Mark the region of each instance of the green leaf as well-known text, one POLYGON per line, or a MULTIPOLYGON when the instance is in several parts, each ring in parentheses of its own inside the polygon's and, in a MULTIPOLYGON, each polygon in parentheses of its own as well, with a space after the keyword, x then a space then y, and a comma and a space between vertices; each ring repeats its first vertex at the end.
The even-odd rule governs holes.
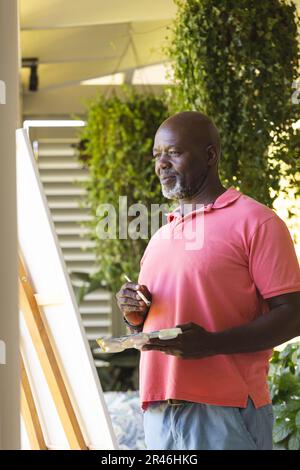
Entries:
POLYGON ((288 441, 288 449, 291 450, 300 450, 300 431, 296 431, 298 432, 293 433, 290 437, 288 441))
POLYGON ((276 443, 283 441, 292 431, 291 423, 286 421, 287 420, 281 420, 277 422, 275 422, 273 433, 273 441, 276 443))

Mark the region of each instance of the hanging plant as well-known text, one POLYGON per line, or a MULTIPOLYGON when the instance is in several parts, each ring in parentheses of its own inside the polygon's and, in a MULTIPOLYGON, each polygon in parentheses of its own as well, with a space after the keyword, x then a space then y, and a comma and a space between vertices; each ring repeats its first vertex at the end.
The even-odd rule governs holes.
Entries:
MULTIPOLYGON (((158 127, 168 114, 164 98, 148 94, 141 94, 129 88, 123 88, 122 96, 112 96, 108 99, 100 94, 89 104, 87 116, 87 123, 80 135, 81 143, 79 150, 81 160, 88 169, 89 177, 86 187, 87 192, 86 203, 90 208, 92 219, 88 224, 91 238, 94 242, 98 271, 93 279, 107 286, 111 291, 116 292, 125 281, 124 272, 136 281, 140 270, 139 262, 151 235, 150 229, 151 205, 155 203, 160 204, 164 202, 159 181, 155 174, 152 155, 153 138, 158 127), (133 239, 128 236, 128 231, 120 227, 119 212, 120 196, 126 197, 127 208, 136 203, 142 203, 148 209, 148 232, 141 234, 141 238, 133 239), (103 204, 110 204, 115 210, 116 215, 115 238, 107 238, 99 237, 99 223, 106 215, 98 209, 103 204), (127 238, 122 238, 126 232, 127 238)), ((127 215, 125 223, 130 228, 130 223, 134 217, 127 215)))
POLYGON ((203 112, 212 118, 220 131, 222 144, 222 153, 220 165, 221 177, 225 185, 234 185, 243 192, 270 206, 279 193, 281 176, 286 176, 291 186, 296 187, 298 197, 300 193, 299 174, 299 131, 294 130, 292 126, 299 118, 300 105, 293 103, 292 96, 295 91, 292 86, 297 81, 299 66, 299 39, 297 33, 299 22, 295 3, 285 0, 271 0, 264 2, 253 0, 191 0, 187 1, 175 0, 178 9, 168 53, 174 65, 174 74, 175 86, 169 89, 170 101, 174 111, 187 110, 195 110, 203 112))

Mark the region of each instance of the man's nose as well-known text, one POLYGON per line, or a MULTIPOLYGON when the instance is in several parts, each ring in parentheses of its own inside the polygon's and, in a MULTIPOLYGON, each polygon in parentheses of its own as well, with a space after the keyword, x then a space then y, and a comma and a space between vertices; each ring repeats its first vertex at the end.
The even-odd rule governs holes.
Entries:
POLYGON ((162 169, 169 168, 173 165, 171 165, 169 157, 167 153, 162 153, 160 157, 157 161, 157 169, 162 169))

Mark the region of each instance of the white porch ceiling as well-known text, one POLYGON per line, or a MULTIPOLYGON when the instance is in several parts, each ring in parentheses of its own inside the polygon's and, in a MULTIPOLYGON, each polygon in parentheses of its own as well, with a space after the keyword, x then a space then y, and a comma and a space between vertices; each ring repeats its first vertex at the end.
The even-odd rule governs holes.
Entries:
MULTIPOLYGON (((38 70, 40 91, 78 84, 84 80, 161 62, 166 59, 163 49, 167 32, 167 28, 175 14, 175 6, 172 0, 110 0, 20 0, 21 26, 21 52, 23 58, 37 58, 39 62, 38 70)), ((25 68, 22 75, 25 91, 28 78, 28 73, 25 68)))
MULTIPOLYGON (((85 111, 81 100, 91 96, 99 89, 106 90, 100 86, 83 90, 82 81, 119 72, 125 72, 125 81, 131 81, 134 69, 163 62, 167 59, 164 50, 168 29, 176 13, 176 6, 172 0, 20 0, 21 48, 22 58, 38 58, 39 92, 28 92, 29 68, 22 68, 23 100, 24 114, 47 114, 45 104, 49 103, 48 112, 59 115, 65 113, 85 111)), ((300 13, 300 0, 296 1, 300 13)), ((153 86, 154 90, 160 88, 153 86)))

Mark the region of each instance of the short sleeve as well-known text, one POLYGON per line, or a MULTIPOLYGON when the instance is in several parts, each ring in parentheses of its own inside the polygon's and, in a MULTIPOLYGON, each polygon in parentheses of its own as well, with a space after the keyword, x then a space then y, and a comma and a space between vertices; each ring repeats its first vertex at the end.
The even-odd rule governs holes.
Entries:
POLYGON ((261 295, 265 299, 292 292, 300 291, 300 270, 292 238, 286 225, 276 214, 258 227, 251 239, 249 250, 249 265, 250 273, 255 284, 261 295))

